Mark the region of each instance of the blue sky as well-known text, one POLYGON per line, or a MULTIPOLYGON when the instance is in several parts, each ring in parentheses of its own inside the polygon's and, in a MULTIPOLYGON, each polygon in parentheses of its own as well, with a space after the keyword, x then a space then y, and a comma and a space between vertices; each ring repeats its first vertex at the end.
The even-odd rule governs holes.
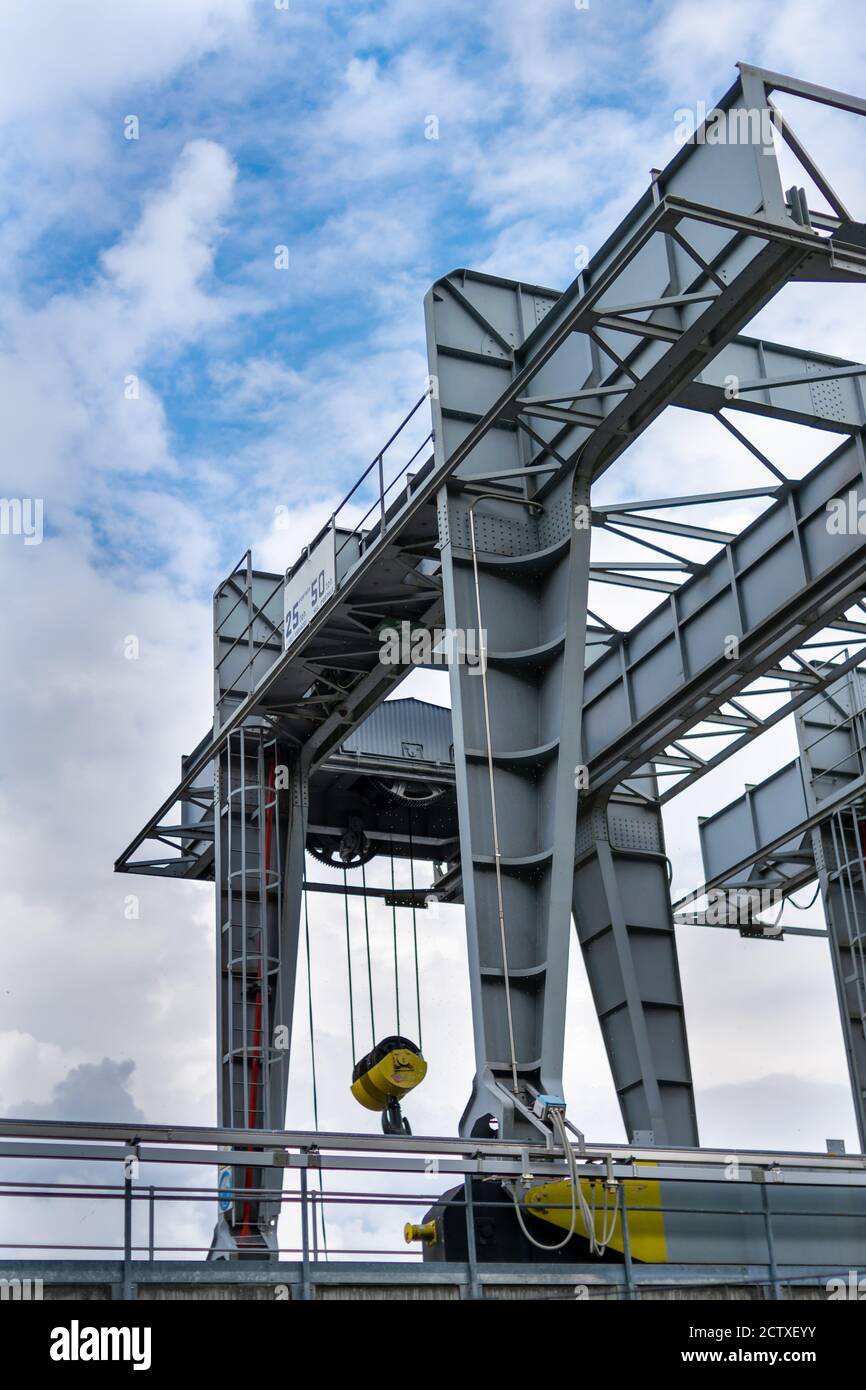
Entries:
MULTIPOLYGON (((656 5, 543 3, 494 5, 346 4, 195 2, 177 16, 170 5, 130 6, 111 18, 105 5, 86 4, 46 26, 16 5, 7 26, 31 61, 41 38, 52 51, 34 86, 10 73, 12 207, 3 234, 6 282, 17 301, 45 324, 91 310, 118 319, 118 340, 100 360, 65 362, 87 404, 89 432, 102 426, 127 444, 113 472, 133 492, 158 481, 161 491, 219 509, 230 458, 233 488, 241 480, 251 526, 267 515, 298 448, 323 491, 340 491, 419 392, 424 377, 421 296, 433 278, 456 265, 478 266, 563 286, 573 277, 575 244, 593 245, 641 190, 650 161, 673 152, 671 105, 698 92, 671 89, 661 33, 674 17, 656 5), (115 391, 120 368, 140 374, 149 409, 117 417, 115 391), (628 51, 644 54, 638 79, 620 58, 628 51), (289 247, 289 271, 274 270, 274 247, 289 247), (336 385, 337 419, 324 403, 330 378, 336 385), (177 272, 175 312, 165 313, 177 272), (140 138, 125 138, 132 115, 140 138)), ((712 77, 719 93, 732 78, 730 57, 712 77)), ((74 448, 77 467, 90 468, 92 450, 74 448)), ((217 535, 224 562, 237 540, 217 535)))
MULTIPOLYGON (((844 0, 829 14, 810 0, 670 0, 592 0, 585 10, 566 0, 383 0, 379 3, 249 0, 89 0, 54 7, 7 0, 0 16, 0 348, 1 495, 44 498, 47 540, 37 548, 0 540, 2 727, 8 731, 0 766, 0 1112, 142 1114, 149 1120, 213 1121, 213 900, 208 887, 114 878, 112 860, 176 779, 179 755, 199 741, 211 715, 210 593, 249 544, 260 566, 277 570, 293 559, 426 384, 422 298, 433 279, 459 265, 563 288, 573 277, 576 246, 597 247, 675 150, 676 110, 722 96, 742 59, 853 91, 863 88, 862 6, 844 0), (124 918, 124 893, 140 894, 140 918, 124 918), (127 636, 139 638, 140 660, 123 659, 127 636), (289 247, 289 270, 274 269, 276 246, 289 247), (128 116, 139 119, 139 140, 123 138, 128 116), (128 376, 139 378, 138 399, 125 397, 128 376), (289 529, 273 521, 288 506, 289 529)), ((710 1142, 767 1143, 766 1116, 788 1148, 852 1130, 825 945, 804 941, 759 957, 721 931, 680 943, 701 1119, 710 1142), (810 1091, 814 1134, 790 1100, 791 1076, 810 1091)), ((419 1127, 453 1130, 469 1082, 464 953, 459 910, 447 909, 424 943, 428 1008, 443 1022, 419 1127)), ((337 923, 320 903, 316 972, 327 1125, 358 1123, 346 1093, 345 1001, 334 983, 337 923)), ((619 1121, 584 980, 575 974, 571 1032, 577 1117, 587 1133, 617 1137, 619 1121)), ((712 812, 794 753, 782 731, 682 801, 676 864, 685 889, 697 880, 696 814, 712 812)), ((779 336, 862 358, 862 307, 832 293, 791 299, 770 324, 779 336)), ((641 453, 648 480, 718 467, 714 441, 692 427, 641 453)), ((828 155, 841 185, 864 187, 864 152, 837 141, 828 155)), ((290 1098, 294 1124, 311 1120, 303 1056, 290 1098)))
MULTIPOLYGON (((38 355, 46 372, 65 377, 88 437, 68 440, 69 461, 80 471, 100 470, 102 450, 113 451, 112 474, 133 495, 152 490, 211 513, 213 542, 224 564, 237 548, 238 523, 228 532, 217 520, 230 491, 251 533, 267 525, 290 477, 298 498, 297 473, 316 479, 311 498, 338 495, 422 388, 424 373, 421 297, 434 278, 459 264, 564 287, 573 276, 576 245, 594 247, 645 187, 648 170, 674 153, 674 111, 720 95, 732 80, 737 57, 795 67, 798 52, 809 52, 811 70, 844 86, 845 72, 805 6, 722 5, 719 22, 701 29, 690 4, 595 1, 584 9, 566 0, 504 0, 467 9, 459 3, 332 3, 217 0, 111 6, 93 0, 47 17, 22 4, 7 7, 7 216, 1 233, 2 280, 15 308, 3 336, 20 358, 38 355), (141 378, 142 400, 125 412, 117 406, 117 382, 133 371, 141 378), (96 338, 84 361, 62 339, 96 338), (274 247, 289 248, 289 270, 274 270, 274 247), (129 116, 138 121, 138 139, 126 139, 129 116)), ((134 562, 165 563, 165 545, 148 538, 156 523, 152 510, 141 517, 134 562)), ((98 526, 93 539, 121 561, 98 526)), ((33 478, 29 459, 18 449, 18 466, 33 478)))

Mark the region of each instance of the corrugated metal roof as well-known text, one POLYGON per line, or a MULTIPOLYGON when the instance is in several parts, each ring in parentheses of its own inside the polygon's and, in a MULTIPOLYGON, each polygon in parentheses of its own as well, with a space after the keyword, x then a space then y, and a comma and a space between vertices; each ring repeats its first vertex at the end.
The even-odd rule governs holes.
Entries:
POLYGON ((453 763, 451 710, 410 697, 383 702, 341 745, 343 751, 382 755, 392 757, 421 758, 431 761, 453 763))

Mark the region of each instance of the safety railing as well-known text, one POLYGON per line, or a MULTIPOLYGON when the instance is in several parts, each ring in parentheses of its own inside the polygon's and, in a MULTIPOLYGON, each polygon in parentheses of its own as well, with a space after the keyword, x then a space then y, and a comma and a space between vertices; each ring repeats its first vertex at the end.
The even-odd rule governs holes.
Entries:
POLYGON ((252 553, 248 550, 218 588, 214 604, 214 667, 216 688, 215 707, 218 723, 225 703, 230 698, 235 700, 247 693, 255 679, 255 663, 269 645, 277 656, 282 648, 282 602, 279 606, 276 620, 268 611, 281 594, 284 584, 283 576, 269 586, 257 602, 254 584, 256 578, 252 566, 252 553), (246 660, 226 681, 226 665, 238 650, 246 647, 246 660), (234 588, 238 590, 236 599, 225 612, 219 612, 219 601, 226 591, 234 588), (245 609, 245 621, 234 635, 226 630, 240 607, 245 609))
MULTIPOLYGON (((209 1221, 228 1194, 217 1183, 167 1183, 154 1169, 165 1164, 243 1172, 242 1131, 221 1132, 230 1144, 202 1146, 201 1131, 167 1131, 175 1137, 154 1144, 130 1127, 129 1141, 117 1139, 118 1126, 80 1125, 79 1132, 109 1140, 69 1140, 76 1126, 42 1122, 38 1139, 0 1139, 0 1282, 26 1274, 59 1282, 104 1281, 121 1285, 120 1296, 133 1297, 141 1282, 191 1280, 292 1285, 293 1296, 312 1298, 318 1285, 370 1283, 453 1284, 462 1297, 482 1297, 496 1285, 542 1282, 553 1296, 602 1296, 630 1299, 657 1296, 665 1289, 749 1286, 758 1297, 785 1298, 797 1283, 828 1289, 828 1281, 848 1278, 848 1263, 784 1264, 778 1255, 780 1236, 788 1241, 792 1217, 828 1233, 828 1248, 859 1240, 866 1265, 866 1158, 859 1156, 739 1154, 574 1145, 581 1183, 607 1192, 618 1238, 617 1259, 601 1261, 582 1253, 574 1263, 487 1261, 480 1257, 476 1239, 479 1215, 503 1209, 501 1200, 489 1200, 478 1190, 484 1177, 511 1185, 514 1192, 567 1175, 565 1157, 544 1144, 322 1134, 279 1136, 274 1132, 245 1132, 258 1148, 257 1163, 278 1162, 288 1175, 279 1203, 288 1238, 271 1261, 204 1262, 209 1221), (701 1264, 642 1263, 635 1253, 635 1225, 653 1215, 700 1235, 702 1221, 718 1236, 730 1227, 734 1249, 746 1246, 753 1258, 701 1264), (451 1179, 450 1205, 465 1220, 465 1258, 422 1262, 417 1250, 398 1244, 401 1221, 439 1203, 451 1179), (39 1162, 61 1159, 66 1172, 74 1163, 110 1163, 123 1166, 120 1181, 39 1180, 39 1162), (743 1200, 720 1200, 719 1188, 696 1200, 694 1184, 728 1182, 733 1160, 742 1167, 743 1200), (365 1229, 373 1212, 396 1239, 380 1245, 352 1240, 358 1209, 365 1229), (113 1213, 95 1239, 80 1233, 81 1222, 99 1209, 113 1213), (85 1211, 78 1221, 52 1220, 52 1210, 71 1202, 85 1211), (36 1209, 52 1235, 32 1239, 27 1225, 36 1209), (658 1201, 647 1202, 647 1178, 666 1185, 658 1201), (775 1204, 770 1193, 785 1188, 784 1198, 775 1204), (363 1178, 361 1187, 351 1187, 351 1173, 363 1178), (651 1171, 646 1166, 648 1152, 657 1155, 651 1171), (18 1203, 39 1203, 25 1212, 18 1203)), ((228 1200, 275 1199, 272 1189, 235 1187, 228 1200)), ((0 1121, 0 1136, 34 1132, 25 1122, 0 1121)), ((542 1242, 553 1244, 563 1228, 550 1227, 538 1222, 542 1242)), ((548 1211, 571 1209, 568 1202, 544 1202, 548 1211)))
MULTIPOLYGON (((254 684, 254 665, 266 646, 277 640, 282 649, 282 611, 276 618, 268 611, 281 594, 285 581, 283 575, 256 601, 252 555, 248 550, 221 584, 217 594, 224 594, 226 588, 238 587, 238 596, 224 613, 215 614, 214 629, 215 649, 214 668, 217 679, 217 714, 228 698, 248 693, 254 684), (246 661, 232 676, 230 689, 221 688, 222 676, 229 660, 242 645, 247 647, 246 661), (227 634, 227 628, 241 605, 246 609, 245 622, 238 632, 227 634)), ((359 552, 388 530, 389 514, 401 487, 408 497, 411 492, 411 467, 432 441, 432 430, 428 432, 406 460, 393 463, 393 449, 403 437, 431 392, 425 391, 354 483, 321 529, 297 559, 295 570, 330 531, 339 532, 339 545, 335 546, 339 582, 339 557, 353 541, 359 542, 359 552), (366 512, 359 518, 352 516, 358 506, 368 502, 366 512)))
POLYGON ((390 498, 399 483, 403 482, 408 495, 412 495, 409 471, 426 446, 433 441, 433 431, 429 431, 406 460, 392 470, 392 465, 386 463, 386 456, 408 428, 430 394, 429 388, 414 404, 373 459, 356 480, 309 544, 305 546, 290 573, 300 565, 330 531, 346 533, 336 552, 337 557, 353 538, 368 545, 374 537, 383 533, 388 528, 390 498), (364 504, 355 500, 359 495, 369 497, 372 492, 372 499, 363 515, 349 524, 349 508, 364 504), (369 527, 365 524, 375 517, 376 521, 369 527), (390 472, 390 480, 385 481, 390 472), (373 479, 373 487, 368 486, 373 479))
MULTIPOLYGON (((353 541, 357 541, 359 554, 387 530, 392 519, 390 513, 401 492, 408 498, 411 494, 411 469, 433 438, 431 429, 405 459, 401 454, 395 461, 394 451, 430 394, 429 388, 414 404, 330 515, 326 523, 302 552, 290 573, 300 565, 329 532, 339 533, 339 543, 335 547, 339 588, 341 569, 339 558, 353 541), (366 504, 366 509, 358 519, 353 513, 366 504)), ((238 588, 237 599, 215 621, 215 670, 218 688, 216 703, 218 715, 226 700, 248 692, 254 684, 254 667, 263 647, 277 639, 282 647, 282 614, 276 620, 268 611, 284 589, 284 578, 282 574, 256 602, 253 575, 251 552, 247 551, 220 586, 219 594, 234 586, 238 588), (243 646, 247 647, 247 661, 233 674, 230 689, 221 689, 222 673, 234 653, 243 646), (227 626, 243 604, 246 610, 244 625, 233 635, 226 633, 227 626), (262 628, 256 635, 256 624, 262 628)))

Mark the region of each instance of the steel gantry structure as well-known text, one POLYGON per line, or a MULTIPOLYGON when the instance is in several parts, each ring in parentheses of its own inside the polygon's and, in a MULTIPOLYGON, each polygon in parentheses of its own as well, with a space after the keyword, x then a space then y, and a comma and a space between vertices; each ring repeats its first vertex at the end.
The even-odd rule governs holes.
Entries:
MULTIPOLYGON (((829 527, 829 507, 866 501, 864 365, 747 335, 749 321, 792 282, 860 284, 866 275, 866 227, 805 148, 779 106, 793 99, 862 118, 866 100, 741 64, 735 83, 564 293, 462 269, 441 277, 425 297, 432 430, 425 434, 423 397, 285 577, 256 571, 248 554, 214 594, 214 727, 183 763, 181 780, 119 858, 119 871, 215 878, 217 898, 219 1123, 237 1130, 283 1126, 306 849, 334 864, 358 864, 388 846, 411 860, 430 860, 438 897, 464 904, 477 1072, 460 1133, 477 1138, 537 1138, 536 1095, 561 1093, 570 923, 574 920, 627 1132, 638 1143, 697 1147, 698 1138, 661 807, 789 713, 804 721, 855 671, 866 639, 866 540, 856 527, 829 527), (633 445, 671 410, 714 421, 758 474, 756 485, 644 497, 632 471, 633 445), (450 662, 451 712, 390 700, 411 663, 383 658, 383 627, 478 634, 481 660, 450 662), (748 435, 749 416, 827 432, 828 455, 801 478, 770 458, 748 435), (659 596, 657 604, 629 631, 597 613, 599 585, 659 596), (735 500, 760 509, 739 534, 719 529, 701 508, 735 500), (784 189, 779 152, 783 146, 803 182, 784 189)), ((271 1248, 278 1201, 235 1195, 219 1224, 215 1248, 232 1253, 271 1248)), ((282 1175, 261 1167, 233 1186, 277 1191, 282 1175)), ((840 937, 834 957, 841 998, 849 989, 840 937)), ((742 867, 734 854, 718 882, 742 867)))

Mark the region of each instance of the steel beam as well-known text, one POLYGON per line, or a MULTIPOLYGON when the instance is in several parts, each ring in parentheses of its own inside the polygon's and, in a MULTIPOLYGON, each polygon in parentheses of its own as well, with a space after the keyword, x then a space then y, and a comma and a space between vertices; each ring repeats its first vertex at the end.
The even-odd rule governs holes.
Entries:
MULTIPOLYGON (((854 529, 835 534, 828 526, 829 504, 853 494, 855 506, 865 500, 863 436, 859 433, 841 445, 755 521, 609 651, 603 652, 588 670, 585 685, 584 750, 593 790, 603 795, 745 687, 845 611, 863 590, 866 573, 866 537, 854 529)), ((813 672, 814 679, 796 693, 795 701, 806 700, 816 687, 832 679, 833 673, 813 672)))
POLYGON ((794 716, 800 750, 799 757, 752 787, 712 816, 700 819, 699 828, 704 875, 703 885, 674 904, 677 911, 713 889, 734 893, 742 889, 772 889, 785 897, 817 878, 820 860, 815 857, 814 834, 837 811, 866 797, 866 672, 856 668, 838 676, 835 667, 816 664, 814 669, 822 678, 822 688, 802 704, 794 716))
MULTIPOLYGON (((817 872, 813 851, 802 765, 799 757, 757 785, 746 787, 744 794, 710 817, 700 818, 699 829, 704 876, 701 894, 717 890, 726 897, 716 915, 719 925, 725 925, 748 926, 753 901, 747 893, 771 893, 774 898, 788 896, 815 879, 817 872)), ((693 894, 676 905, 679 910, 696 898, 693 894)))
MULTIPOLYGON (((213 782, 214 860, 217 932, 217 1034, 218 1122, 230 1126, 268 1131, 285 1120, 304 868, 309 777, 301 757, 280 743, 264 720, 248 720, 230 733, 221 749, 213 782)), ((274 593, 267 577, 254 575, 248 563, 241 578, 234 572, 214 596, 214 725, 216 729, 246 697, 260 675, 259 662, 271 663, 275 622, 268 612, 274 593)), ((233 1170, 231 1207, 217 1216, 211 1259, 276 1257, 282 1174, 253 1164, 233 1170)))

